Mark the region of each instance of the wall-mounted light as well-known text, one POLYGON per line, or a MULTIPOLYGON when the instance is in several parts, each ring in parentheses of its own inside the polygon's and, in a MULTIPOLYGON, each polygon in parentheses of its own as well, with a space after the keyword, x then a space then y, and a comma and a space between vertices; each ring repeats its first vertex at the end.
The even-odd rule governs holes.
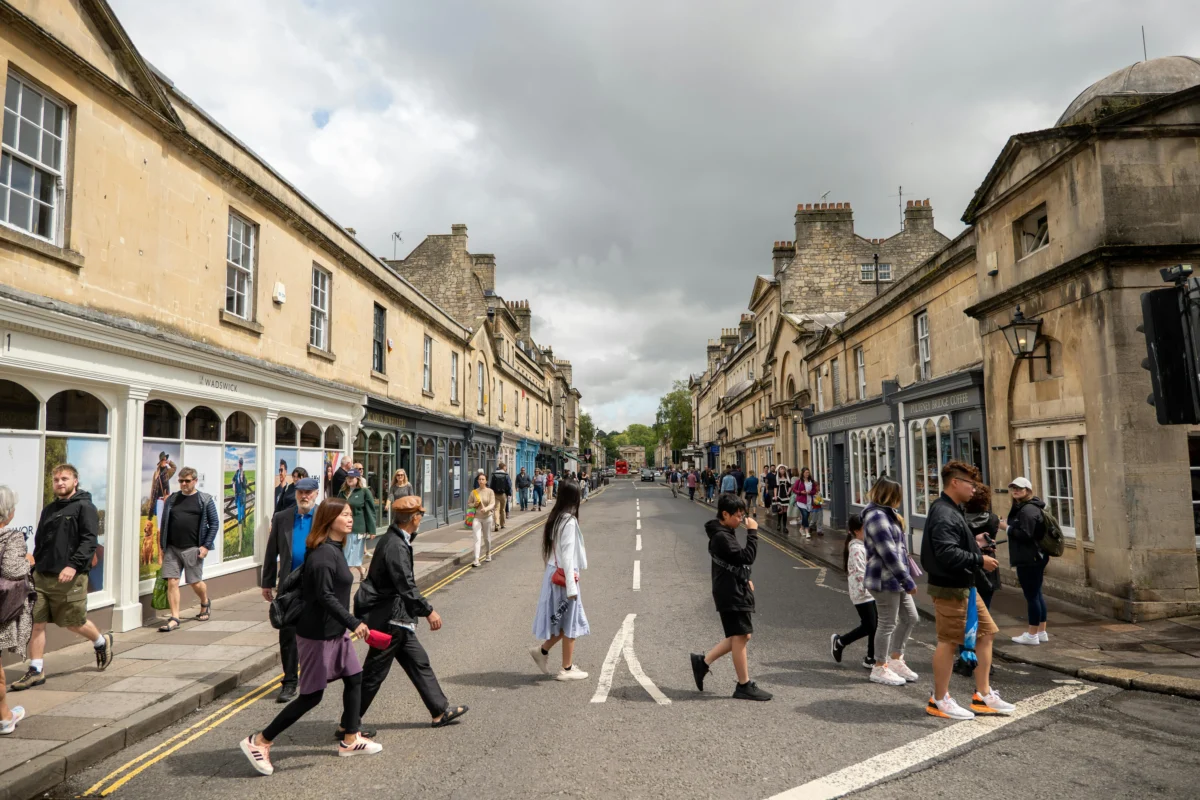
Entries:
POLYGON ((1042 324, 1042 319, 1026 319, 1019 305, 1015 309, 1012 321, 1008 324, 1000 327, 1013 354, 1019 359, 1046 359, 1048 372, 1050 368, 1050 356, 1048 347, 1046 354, 1041 356, 1035 355, 1042 324))

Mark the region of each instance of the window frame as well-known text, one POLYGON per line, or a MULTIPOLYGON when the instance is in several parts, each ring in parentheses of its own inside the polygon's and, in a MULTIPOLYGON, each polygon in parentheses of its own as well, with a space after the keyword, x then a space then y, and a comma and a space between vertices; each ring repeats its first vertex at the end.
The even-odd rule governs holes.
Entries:
POLYGON ((423 380, 422 391, 428 394, 433 394, 432 383, 432 359, 433 341, 431 336, 425 334, 423 340, 423 380))
POLYGON ((379 303, 373 303, 373 312, 372 353, 372 370, 381 375, 386 375, 386 351, 387 309, 379 303))
POLYGON ((880 283, 889 282, 893 281, 892 274, 892 265, 889 263, 881 263, 878 266, 878 279, 880 283))
POLYGON ((312 275, 310 287, 310 332, 309 345, 325 352, 331 352, 331 332, 330 328, 331 306, 332 274, 314 262, 312 266, 312 275), (324 306, 319 306, 316 301, 319 293, 323 293, 324 306), (318 318, 323 322, 319 330, 315 323, 318 318), (314 341, 314 335, 319 333, 319 341, 314 341), (317 285, 319 279, 323 281, 323 287, 317 285))
POLYGON ((920 380, 929 380, 932 376, 930 326, 928 312, 924 310, 914 315, 914 333, 917 346, 917 358, 920 371, 920 380))
POLYGON ((858 395, 857 400, 866 400, 866 383, 865 360, 865 354, 863 345, 854 349, 856 365, 858 395))
POLYGON ((450 399, 451 403, 458 404, 459 400, 458 391, 458 375, 459 355, 457 351, 451 351, 451 370, 450 399))
POLYGON ((839 358, 834 357, 830 363, 832 396, 833 404, 836 408, 840 403, 840 371, 839 358))
POLYGON ((904 420, 907 427, 906 443, 909 473, 906 489, 913 515, 923 517, 928 515, 929 507, 942 491, 940 473, 941 466, 953 458, 953 423, 949 413, 932 416, 904 420), (928 468, 929 442, 926 429, 932 422, 937 465, 931 473, 928 468), (943 432, 943 421, 950 428, 943 432), (922 479, 918 493, 918 478, 922 479))
MULTIPOLYGON (((0 139, 0 153, 9 158, 7 183, 0 184, 4 202, 0 225, 59 247, 65 247, 67 187, 67 168, 71 162, 69 150, 72 115, 72 106, 55 93, 47 90, 38 83, 10 66, 6 78, 6 86, 2 125, 11 111, 16 121, 13 143, 9 144, 0 139), (12 192, 28 198, 30 227, 26 228, 9 221, 12 192), (29 194, 12 186, 12 163, 15 159, 31 170, 29 194), (32 156, 20 149, 22 123, 34 124, 39 156, 32 156), (21 114, 26 90, 41 96, 42 106, 37 123, 21 114), (53 178, 52 204, 39 197, 36 189, 40 171, 53 178), (62 112, 61 126, 59 134, 45 128, 46 102, 62 112), (35 230, 39 206, 49 206, 51 215, 50 236, 45 236, 35 230), (59 143, 57 167, 43 161, 42 154, 46 135, 59 143), (18 109, 8 109, 8 81, 18 84, 18 109)), ((0 165, 0 177, 4 170, 0 165)))
POLYGON ((1048 224, 1048 206, 1044 201, 1016 220, 1013 224, 1014 243, 1018 261, 1048 247, 1051 242, 1048 224), (1031 234, 1028 230, 1031 219, 1034 223, 1034 229, 1031 234))
POLYGON ((226 294, 224 309, 226 313, 238 319, 252 322, 256 321, 256 299, 258 248, 258 234, 259 226, 230 206, 227 228, 226 249, 226 275, 224 283, 226 294), (230 248, 233 242, 233 226, 236 219, 242 226, 243 232, 247 233, 249 244, 243 239, 238 241, 248 252, 249 265, 236 263, 230 260, 230 248), (238 293, 237 286, 230 287, 230 269, 245 275, 245 285, 242 292, 245 307, 243 314, 236 311, 238 293), (229 307, 232 298, 234 309, 229 307), (230 291, 232 287, 234 293, 231 298, 230 291))
POLYGON ((875 281, 875 271, 876 273, 874 262, 870 263, 860 263, 860 283, 871 283, 875 281))
POLYGON ((1078 516, 1073 481, 1075 468, 1072 463, 1070 441, 1067 437, 1052 437, 1039 440, 1039 449, 1041 473, 1042 498, 1047 508, 1058 520, 1065 537, 1076 538, 1076 523, 1078 516), (1060 463, 1050 455, 1055 453, 1059 444, 1062 448, 1061 453, 1066 463, 1060 463), (1052 486, 1061 487, 1064 476, 1067 494, 1052 492, 1052 486), (1052 473, 1056 476, 1055 481, 1051 481, 1052 473), (1063 513, 1064 507, 1068 513, 1063 513))
POLYGON ((477 413, 481 415, 485 414, 485 368, 483 362, 479 361, 477 364, 477 413))
POLYGON ((825 412, 825 407, 823 389, 822 369, 819 366, 816 371, 815 382, 817 401, 817 409, 818 413, 825 412))

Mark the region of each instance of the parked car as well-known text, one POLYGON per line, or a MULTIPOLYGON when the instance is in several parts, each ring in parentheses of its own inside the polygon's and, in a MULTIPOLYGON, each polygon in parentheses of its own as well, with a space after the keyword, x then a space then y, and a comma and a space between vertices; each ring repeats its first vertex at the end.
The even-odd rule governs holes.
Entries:
POLYGON ((615 468, 611 467, 607 467, 604 472, 605 476, 611 478, 616 476, 615 468))
POLYGON ((646 481, 654 482, 655 478, 655 471, 647 467, 641 468, 641 479, 644 483, 646 481))

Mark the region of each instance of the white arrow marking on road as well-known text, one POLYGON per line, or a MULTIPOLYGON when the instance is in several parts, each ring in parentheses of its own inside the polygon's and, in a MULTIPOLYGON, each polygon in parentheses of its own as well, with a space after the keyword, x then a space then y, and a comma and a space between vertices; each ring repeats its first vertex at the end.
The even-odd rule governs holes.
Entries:
POLYGON ((633 574, 633 583, 632 587, 633 591, 640 591, 640 584, 641 580, 640 571, 640 560, 635 560, 633 574))
POLYGON ((636 538, 636 544, 635 551, 641 551, 642 547, 642 542, 641 535, 637 533, 636 538))
POLYGON ((591 703, 605 703, 611 688, 614 673, 619 660, 623 655, 631 673, 639 683, 659 705, 668 705, 672 702, 661 692, 645 673, 633 649, 635 614, 628 614, 612 642, 602 667, 596 692, 591 699, 591 703))
POLYGON ((980 717, 962 724, 953 724, 934 733, 831 774, 773 796, 770 800, 822 800, 839 797, 860 790, 913 767, 925 763, 1021 719, 1069 701, 1094 690, 1097 686, 1061 686, 1017 703, 1016 711, 1011 716, 980 717))

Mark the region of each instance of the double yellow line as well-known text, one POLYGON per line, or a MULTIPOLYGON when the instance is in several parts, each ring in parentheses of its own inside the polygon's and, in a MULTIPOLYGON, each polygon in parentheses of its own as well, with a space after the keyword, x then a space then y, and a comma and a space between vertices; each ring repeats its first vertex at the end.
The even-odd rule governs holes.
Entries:
POLYGON ((773 534, 768 534, 764 532, 759 536, 760 540, 765 542, 786 555, 800 562, 810 569, 821 569, 820 565, 802 557, 774 541, 773 534))
MULTIPOLYGON (((216 728, 270 693, 280 686, 283 677, 280 673, 242 697, 229 703, 213 713, 113 771, 87 789, 81 797, 107 797, 147 769, 216 728)), ((457 570, 428 589, 424 593, 427 597, 472 570, 471 565, 457 570)), ((495 549, 497 553, 510 546, 541 525, 536 523, 523 530, 495 549)))

